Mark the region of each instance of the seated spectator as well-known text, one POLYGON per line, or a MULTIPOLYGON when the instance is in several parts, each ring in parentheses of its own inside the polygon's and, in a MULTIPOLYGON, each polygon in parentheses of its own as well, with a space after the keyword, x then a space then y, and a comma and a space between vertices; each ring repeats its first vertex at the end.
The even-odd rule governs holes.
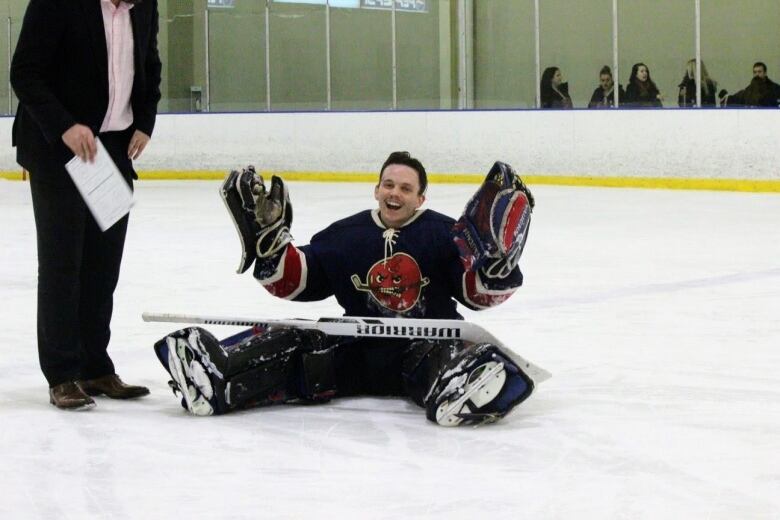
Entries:
POLYGON ((756 62, 753 67, 753 78, 748 86, 744 89, 732 95, 727 95, 727 91, 722 91, 719 95, 722 106, 772 107, 777 108, 780 103, 780 86, 769 79, 767 75, 767 66, 762 62, 756 62))
POLYGON ((655 84, 651 79, 649 69, 644 63, 638 63, 633 65, 628 85, 626 89, 625 102, 621 101, 621 106, 634 107, 662 107, 662 101, 663 97, 655 84))
MULTIPOLYGON (((599 86, 594 91, 587 108, 607 108, 614 107, 615 103, 614 81, 610 67, 605 65, 602 68, 599 75, 599 86)), ((625 97, 625 92, 620 84, 618 87, 619 93, 619 99, 622 101, 625 97)))
POLYGON ((559 68, 555 67, 549 67, 543 72, 540 84, 541 89, 541 108, 546 109, 570 109, 574 107, 568 92, 568 83, 562 83, 563 76, 559 68))
MULTIPOLYGON (((685 73, 679 86, 678 103, 679 107, 695 107, 697 94, 696 71, 696 60, 692 59, 687 62, 685 73)), ((704 63, 702 61, 701 66, 702 87, 701 98, 701 107, 716 107, 716 97, 717 83, 710 78, 704 63)))

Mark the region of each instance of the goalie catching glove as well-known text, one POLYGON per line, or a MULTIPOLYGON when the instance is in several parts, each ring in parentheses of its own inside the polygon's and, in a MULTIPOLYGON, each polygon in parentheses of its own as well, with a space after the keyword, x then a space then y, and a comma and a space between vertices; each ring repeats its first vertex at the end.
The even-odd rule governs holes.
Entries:
POLYGON ((504 278, 510 274, 517 264, 526 241, 534 199, 530 191, 509 165, 501 162, 496 162, 491 169, 481 187, 466 205, 463 214, 453 227, 453 239, 458 248, 464 268, 471 271, 480 271, 490 278, 504 278))
POLYGON ((242 247, 242 256, 237 272, 241 274, 251 267, 256 258, 268 258, 280 252, 292 239, 290 232, 293 214, 288 192, 283 180, 277 176, 272 177, 270 189, 267 188, 261 176, 257 174, 253 166, 249 166, 239 173, 237 170, 231 171, 222 184, 220 193, 238 232, 242 247))

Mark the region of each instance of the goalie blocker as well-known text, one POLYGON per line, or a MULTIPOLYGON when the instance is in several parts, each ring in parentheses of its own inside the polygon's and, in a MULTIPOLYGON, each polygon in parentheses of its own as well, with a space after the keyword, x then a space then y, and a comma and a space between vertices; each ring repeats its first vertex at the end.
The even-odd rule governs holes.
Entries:
POLYGON ((157 356, 172 378, 171 387, 182 394, 181 405, 192 414, 203 416, 227 413, 237 409, 283 403, 322 403, 339 396, 372 395, 392 395, 410 398, 426 410, 427 419, 444 426, 492 422, 504 416, 533 392, 534 382, 506 352, 491 343, 469 344, 458 340, 353 338, 341 336, 328 336, 317 330, 303 330, 289 327, 260 330, 254 328, 220 341, 202 327, 190 327, 168 334, 154 345, 157 356))

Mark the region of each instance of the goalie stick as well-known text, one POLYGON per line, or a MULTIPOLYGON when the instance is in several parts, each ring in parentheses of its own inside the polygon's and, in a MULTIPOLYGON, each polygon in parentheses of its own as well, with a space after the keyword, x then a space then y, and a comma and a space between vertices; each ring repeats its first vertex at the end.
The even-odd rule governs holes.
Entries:
POLYGON ((209 325, 224 325, 254 327, 265 329, 285 327, 319 331, 327 335, 336 336, 401 338, 418 339, 456 339, 476 343, 490 343, 500 348, 538 385, 552 376, 548 371, 524 359, 498 339, 479 325, 461 320, 351 317, 328 318, 324 317, 318 320, 292 319, 256 319, 236 317, 201 316, 181 314, 143 312, 142 319, 147 322, 164 322, 209 325))

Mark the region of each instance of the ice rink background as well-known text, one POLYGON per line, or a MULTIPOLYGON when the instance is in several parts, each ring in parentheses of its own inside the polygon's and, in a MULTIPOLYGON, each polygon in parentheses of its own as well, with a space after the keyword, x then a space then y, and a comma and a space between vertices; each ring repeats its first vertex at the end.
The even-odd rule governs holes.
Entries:
MULTIPOLYGON (((152 344, 176 326, 141 322, 143 310, 265 317, 315 317, 341 314, 333 300, 302 305, 272 298, 248 275, 234 274, 240 252, 234 230, 217 194, 217 182, 141 182, 137 186, 113 323, 112 356, 123 379, 151 387, 152 396, 135 402, 98 401, 98 408, 88 413, 64 413, 49 406, 46 385, 38 367, 35 334, 36 253, 29 185, 0 180, 0 454, 0 518, 357 518, 439 518, 770 519, 780 517, 780 203, 778 195, 532 186, 538 202, 522 264, 527 284, 505 305, 480 313, 462 311, 465 316, 492 331, 524 356, 552 372, 553 377, 504 421, 486 427, 446 429, 427 422, 421 409, 403 400, 363 398, 337 400, 327 405, 257 409, 215 418, 188 417, 166 386, 166 374, 153 355, 152 344)), ((300 245, 331 221, 373 205, 371 184, 289 184, 295 212, 293 234, 300 245)), ((457 217, 476 185, 432 185, 426 206, 457 217)), ((212 327, 219 337, 236 329, 212 327)))

